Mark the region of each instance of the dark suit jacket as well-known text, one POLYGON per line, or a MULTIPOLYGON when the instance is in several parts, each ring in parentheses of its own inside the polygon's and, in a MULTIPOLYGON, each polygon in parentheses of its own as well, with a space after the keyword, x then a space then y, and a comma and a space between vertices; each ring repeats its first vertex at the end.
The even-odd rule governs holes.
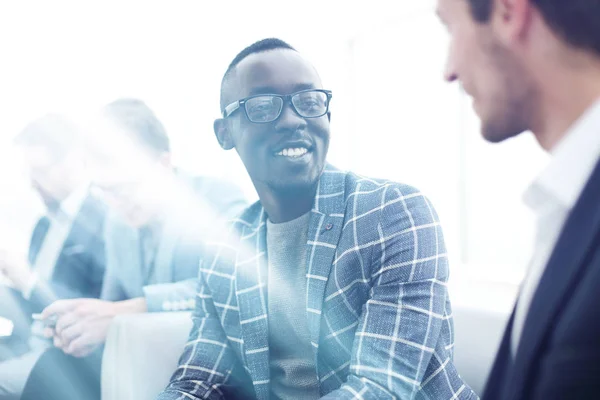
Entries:
MULTIPOLYGON (((106 212, 106 207, 102 201, 92 195, 88 195, 74 221, 57 260, 52 277, 49 282, 39 282, 32 292, 29 302, 35 311, 39 311, 57 299, 85 297, 96 298, 100 297, 105 270, 105 265, 103 228, 106 212)), ((34 264, 46 234, 36 234, 35 229, 32 237, 29 254, 29 260, 32 265, 34 264)))
MULTIPOLYGON (((104 276, 105 266, 103 228, 106 211, 106 207, 98 198, 88 195, 74 221, 56 262, 52 277, 49 282, 39 281, 34 288, 29 299, 24 299, 19 291, 0 286, 0 315, 13 321, 14 325, 13 335, 0 341, 0 353, 3 353, 2 349, 8 347, 12 356, 18 355, 27 350, 32 313, 38 313, 55 300, 63 298, 92 297, 96 298, 100 296, 104 276)), ((30 265, 34 264, 45 239, 47 228, 43 222, 39 222, 34 229, 30 244, 28 258, 30 265)), ((7 354, 0 354, 0 360, 7 358, 7 354)))
POLYGON ((564 226, 533 299, 523 330, 518 352, 514 360, 510 352, 510 341, 514 312, 509 322, 485 391, 483 400, 542 399, 575 399, 580 400, 600 398, 600 303, 600 166, 599 162, 564 226))

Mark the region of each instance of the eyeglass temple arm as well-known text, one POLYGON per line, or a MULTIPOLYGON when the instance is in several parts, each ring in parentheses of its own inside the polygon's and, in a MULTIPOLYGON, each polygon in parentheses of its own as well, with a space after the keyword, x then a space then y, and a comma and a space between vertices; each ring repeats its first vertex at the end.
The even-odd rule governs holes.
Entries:
POLYGON ((238 100, 226 106, 223 112, 223 118, 227 118, 230 115, 240 107, 240 101, 238 100))

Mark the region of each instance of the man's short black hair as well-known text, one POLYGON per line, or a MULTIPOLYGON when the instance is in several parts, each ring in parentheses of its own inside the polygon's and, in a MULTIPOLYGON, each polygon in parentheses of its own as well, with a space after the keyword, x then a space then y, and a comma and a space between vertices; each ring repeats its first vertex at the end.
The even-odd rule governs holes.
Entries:
POLYGON ((157 153, 170 152, 170 140, 162 123, 148 105, 141 100, 133 98, 121 98, 106 105, 103 109, 104 115, 119 126, 125 129, 131 136, 134 141, 157 153))
POLYGON ((256 42, 247 47, 237 54, 228 67, 222 79, 220 99, 221 111, 228 105, 223 103, 226 103, 225 84, 231 75, 232 72, 240 62, 250 55, 253 54, 279 49, 286 49, 296 51, 292 46, 280 39, 274 38, 267 38, 256 42))
MULTIPOLYGON (((546 22, 554 32, 564 39, 565 41, 573 46, 591 51, 600 57, 600 0, 529 0, 542 14, 546 22)), ((493 9, 494 0, 466 0, 469 2, 472 14, 475 20, 481 23, 489 22, 493 9)))
POLYGON ((80 143, 80 132, 77 126, 65 116, 58 114, 48 114, 31 122, 15 137, 14 142, 17 146, 30 147, 43 147, 50 153, 53 158, 57 160, 63 157, 78 143, 80 143))

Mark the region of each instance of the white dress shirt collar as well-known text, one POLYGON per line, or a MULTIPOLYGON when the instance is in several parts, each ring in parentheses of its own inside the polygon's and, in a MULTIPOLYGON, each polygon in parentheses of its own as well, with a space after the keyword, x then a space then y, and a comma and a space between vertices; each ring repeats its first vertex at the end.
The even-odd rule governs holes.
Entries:
POLYGON ((526 191, 524 198, 526 204, 534 210, 539 210, 543 205, 544 200, 552 197, 561 207, 569 210, 573 208, 600 157, 600 98, 575 123, 551 152, 552 156, 548 165, 526 191))
POLYGON ((515 313, 511 339, 511 351, 514 356, 517 352, 522 331, 530 305, 569 214, 575 205, 592 173, 600 157, 600 99, 571 127, 564 137, 552 151, 552 156, 547 166, 525 192, 524 201, 536 215, 537 223, 536 234, 531 259, 527 273, 522 285, 515 313))

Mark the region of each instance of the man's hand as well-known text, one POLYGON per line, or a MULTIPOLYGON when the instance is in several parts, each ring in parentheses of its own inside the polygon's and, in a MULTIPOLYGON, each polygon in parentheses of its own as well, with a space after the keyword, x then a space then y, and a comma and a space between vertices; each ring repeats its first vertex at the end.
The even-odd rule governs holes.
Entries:
POLYGON ((47 307, 42 313, 42 319, 48 319, 53 315, 57 316, 55 328, 48 328, 44 331, 46 336, 54 339, 54 345, 68 354, 78 357, 84 357, 90 354, 106 340, 110 325, 116 315, 129 313, 146 312, 146 304, 145 299, 141 298, 119 302, 111 302, 94 299, 59 300, 47 307))
POLYGON ((24 291, 33 279, 34 275, 26 259, 23 255, 14 254, 5 250, 0 250, 0 270, 11 282, 17 290, 24 291))

